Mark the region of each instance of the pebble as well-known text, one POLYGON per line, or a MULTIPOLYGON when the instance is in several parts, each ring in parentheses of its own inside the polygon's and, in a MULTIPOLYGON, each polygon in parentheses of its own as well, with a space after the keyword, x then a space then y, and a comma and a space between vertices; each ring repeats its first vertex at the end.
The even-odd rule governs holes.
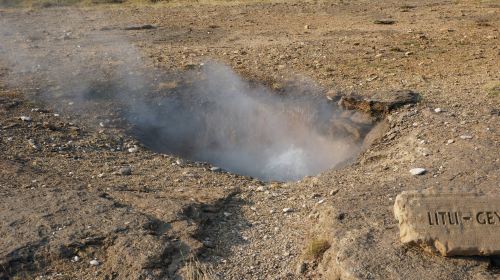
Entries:
POLYGON ((127 152, 134 153, 138 151, 138 147, 135 145, 127 150, 129 151, 127 152))
POLYGON ((454 139, 449 139, 448 141, 447 139, 447 144, 451 144, 454 143, 454 139))
POLYGON ((205 240, 204 242, 203 240, 203 245, 208 248, 215 248, 215 244, 211 241, 209 240, 205 240))
POLYGON ((261 192, 265 191, 265 187, 264 186, 260 186, 256 188, 256 191, 261 192))
POLYGON ((78 262, 80 259, 80 257, 78 256, 74 256, 72 259, 73 262, 78 262))
POLYGON ((210 170, 210 171, 215 172, 220 172, 221 170, 221 168, 219 167, 213 166, 215 167, 211 167, 210 170))
POLYGON ((432 153, 431 152, 429 149, 425 148, 422 148, 424 149, 421 149, 421 154, 424 156, 428 156, 432 153))
POLYGON ((132 171, 130 167, 122 167, 121 169, 120 167, 119 173, 122 175, 131 175, 132 173, 132 171))
POLYGON ((442 110, 441 108, 435 108, 434 111, 435 113, 439 113, 443 111, 442 110))
POLYGON ((19 118, 23 121, 29 122, 32 121, 32 118, 28 116, 22 116, 19 118))
POLYGON ((293 209, 291 208, 284 208, 283 211, 284 213, 288 213, 293 212, 293 209))
POLYGON ((470 135, 461 135, 460 138, 463 139, 471 139, 474 138, 470 135))
POLYGON ((90 265, 97 266, 99 265, 99 262, 98 261, 94 259, 95 260, 91 260, 90 263, 89 261, 90 265))
POLYGON ((332 196, 338 193, 340 189, 336 188, 336 189, 331 190, 329 194, 331 196, 332 196))
POLYGON ((297 267, 296 272, 298 274, 302 274, 306 272, 307 268, 307 267, 306 263, 302 262, 300 262, 297 267))
POLYGON ((392 19, 377 19, 379 20, 375 20, 374 23, 377 24, 383 24, 390 25, 396 23, 396 21, 392 19))
POLYGON ((33 139, 29 139, 28 142, 28 143, 32 148, 36 150, 40 150, 40 147, 37 145, 33 139))
POLYGON ((228 212, 227 212, 223 212, 223 213, 225 217, 229 217, 233 214, 228 212))
POLYGON ((415 176, 416 175, 422 175, 426 173, 427 171, 426 169, 422 168, 412 168, 414 169, 410 169, 410 173, 415 176))

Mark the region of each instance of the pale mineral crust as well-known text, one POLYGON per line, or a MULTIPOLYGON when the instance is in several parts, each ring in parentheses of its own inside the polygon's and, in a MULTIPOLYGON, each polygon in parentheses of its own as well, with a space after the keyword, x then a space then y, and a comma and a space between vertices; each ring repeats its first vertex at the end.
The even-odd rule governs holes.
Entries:
POLYGON ((396 197, 394 208, 394 214, 399 223, 401 243, 415 243, 433 251, 437 251, 444 256, 452 256, 461 255, 465 256, 476 255, 500 255, 500 196, 494 194, 452 193, 408 192, 403 192, 396 197))

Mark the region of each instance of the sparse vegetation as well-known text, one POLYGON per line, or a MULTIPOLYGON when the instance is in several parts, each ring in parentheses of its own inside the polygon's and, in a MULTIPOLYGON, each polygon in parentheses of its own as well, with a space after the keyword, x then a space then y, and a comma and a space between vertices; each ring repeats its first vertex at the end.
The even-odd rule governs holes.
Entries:
POLYGON ((319 259, 323 256, 324 252, 330 248, 330 244, 327 240, 323 239, 312 239, 308 245, 305 250, 305 257, 309 259, 313 259, 314 260, 319 259))
POLYGON ((184 268, 184 275, 186 280, 213 280, 218 279, 216 276, 214 271, 206 265, 202 263, 198 260, 194 258, 191 258, 186 264, 184 268))
POLYGON ((493 82, 487 83, 485 87, 487 92, 489 96, 496 97, 500 96, 500 81, 497 81, 493 82))

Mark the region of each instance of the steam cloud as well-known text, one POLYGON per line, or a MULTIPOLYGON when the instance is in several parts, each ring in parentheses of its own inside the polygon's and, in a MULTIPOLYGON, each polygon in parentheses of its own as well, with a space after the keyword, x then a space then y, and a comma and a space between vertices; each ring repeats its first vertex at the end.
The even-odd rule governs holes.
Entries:
POLYGON ((147 70, 138 52, 132 45, 119 36, 92 34, 80 40, 83 44, 67 49, 68 55, 63 57, 55 56, 48 52, 41 56, 42 50, 53 49, 52 44, 58 40, 48 38, 36 44, 47 43, 47 49, 37 50, 30 49, 30 44, 24 49, 17 45, 30 36, 27 31, 33 32, 37 30, 34 26, 9 28, 5 19, 0 28, 0 63, 9 65, 10 73, 9 79, 17 82, 16 87, 25 87, 28 77, 35 77, 35 83, 40 89, 37 100, 51 99, 66 104, 68 99, 75 103, 74 108, 86 108, 87 114, 99 114, 99 110, 90 105, 94 103, 108 103, 123 108, 124 116, 134 128, 133 133, 146 147, 158 152, 174 154, 192 160, 209 162, 228 171, 267 180, 289 181, 316 174, 324 170, 338 166, 352 158, 359 152, 362 143, 335 129, 332 124, 341 112, 338 108, 316 94, 303 94, 304 91, 315 91, 311 88, 291 89, 282 94, 275 93, 263 86, 243 80, 228 67, 214 62, 207 63, 199 69, 172 76, 152 70, 147 70), (156 90, 157 84, 166 80, 174 81, 175 85, 165 90, 156 90))
POLYGON ((235 173, 247 175, 265 180, 296 180, 307 175, 311 175, 333 167, 353 157, 359 151, 359 145, 343 135, 334 135, 331 122, 338 114, 334 107, 318 97, 300 95, 292 91, 280 96, 262 86, 252 85, 238 76, 228 67, 215 63, 207 63, 202 69, 200 76, 193 84, 179 88, 179 92, 167 97, 163 97, 159 105, 132 109, 132 120, 138 127, 137 136, 150 148, 157 151, 177 154, 184 157, 200 161, 206 161, 235 173))

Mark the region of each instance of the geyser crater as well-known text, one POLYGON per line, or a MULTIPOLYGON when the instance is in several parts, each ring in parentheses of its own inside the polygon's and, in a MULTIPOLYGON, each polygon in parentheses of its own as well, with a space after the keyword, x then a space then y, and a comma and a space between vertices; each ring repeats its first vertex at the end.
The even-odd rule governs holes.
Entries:
POLYGON ((364 136, 369 132, 373 124, 370 117, 354 111, 346 111, 339 108, 335 102, 327 100, 316 87, 303 85, 296 87, 291 87, 278 94, 263 86, 243 80, 229 68, 215 63, 208 63, 198 71, 191 71, 184 76, 183 80, 166 93, 142 101, 139 106, 136 102, 129 110, 129 120, 133 126, 132 133, 144 146, 156 152, 172 154, 190 160, 207 162, 233 173, 254 177, 264 181, 293 181, 309 175, 315 175, 327 169, 338 168, 356 157, 362 148, 364 136))

